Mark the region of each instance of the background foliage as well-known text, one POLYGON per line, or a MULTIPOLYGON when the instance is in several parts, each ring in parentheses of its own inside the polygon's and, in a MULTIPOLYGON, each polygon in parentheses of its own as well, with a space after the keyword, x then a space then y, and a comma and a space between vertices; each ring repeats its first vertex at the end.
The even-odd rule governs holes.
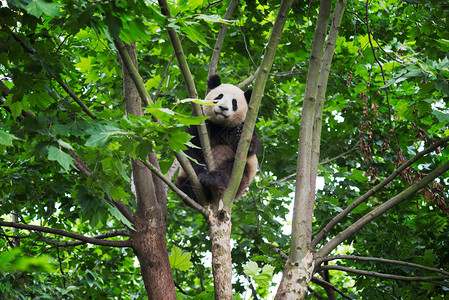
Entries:
MULTIPOLYGON (((151 150, 156 150, 164 174, 175 160, 169 150, 182 150, 189 137, 184 134, 185 127, 199 121, 190 117, 190 104, 181 100, 188 98, 165 27, 174 28, 183 38, 182 44, 201 98, 205 93, 209 61, 227 1, 174 1, 170 4, 172 19, 164 18, 154 1, 83 1, 9 0, 0 9, 0 72, 3 105, 0 111, 0 213, 2 220, 9 220, 13 211, 17 213, 20 221, 92 235, 124 228, 124 219, 105 199, 121 200, 132 207, 136 204, 130 186, 130 158, 143 157, 151 150), (112 36, 118 36, 126 42, 137 41, 139 69, 148 90, 156 101, 146 111, 147 115, 139 119, 124 115, 121 75, 112 36), (93 171, 88 178, 77 171, 73 152, 93 171), (83 110, 60 84, 66 83, 88 108, 83 110), (154 115, 163 123, 151 122, 154 115)), ((423 148, 449 134, 449 53, 447 1, 385 1, 348 2, 334 57, 324 111, 320 174, 325 183, 318 192, 314 218, 314 231, 318 232, 330 219, 423 148)), ((235 202, 233 218, 235 293, 249 298, 248 283, 256 290, 260 299, 267 297, 272 274, 281 272, 285 262, 272 246, 287 252, 290 238, 283 229, 287 219, 295 181, 290 176, 295 170, 301 105, 318 2, 300 0, 295 2, 287 22, 267 86, 256 126, 262 142, 262 149, 259 154, 260 172, 249 193, 235 202)), ((88 245, 61 247, 27 231, 19 231, 21 251, 11 250, 12 232, 3 226, 0 230, 0 247, 6 255, 1 257, 0 294, 23 298, 143 298, 145 294, 138 267, 131 250, 88 245)), ((372 222, 346 243, 348 254, 398 259, 449 270, 448 201, 448 177, 441 177, 425 190, 372 222)), ((169 193, 167 245, 179 257, 190 252, 193 268, 172 266, 179 297, 187 299, 200 294, 206 299, 213 295, 207 227, 203 218, 169 193)), ((223 81, 236 84, 253 74, 260 62, 279 1, 241 1, 230 22, 219 62, 219 72, 223 81)), ((437 297, 448 294, 449 280, 439 284, 422 282, 390 281, 331 271, 331 283, 352 297, 367 299, 417 299, 437 297)), ((332 237, 375 206, 397 194, 448 159, 449 150, 443 147, 420 160, 389 185, 355 210, 328 234, 332 237)), ((430 274, 403 266, 353 261, 338 261, 342 265, 405 276, 430 274)), ((46 235, 55 242, 68 240, 57 236, 46 235)))

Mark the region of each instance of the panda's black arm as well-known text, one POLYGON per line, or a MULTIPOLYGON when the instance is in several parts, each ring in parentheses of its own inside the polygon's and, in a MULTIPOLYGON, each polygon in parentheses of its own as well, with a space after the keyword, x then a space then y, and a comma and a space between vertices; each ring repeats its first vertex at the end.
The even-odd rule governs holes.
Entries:
POLYGON ((260 143, 257 135, 256 130, 254 130, 251 141, 248 152, 248 156, 256 154, 259 148, 260 143))

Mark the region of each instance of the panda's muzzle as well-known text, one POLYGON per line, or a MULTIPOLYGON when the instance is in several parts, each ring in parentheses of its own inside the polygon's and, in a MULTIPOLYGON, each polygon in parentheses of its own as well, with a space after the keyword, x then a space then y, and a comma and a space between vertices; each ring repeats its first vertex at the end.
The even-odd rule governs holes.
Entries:
POLYGON ((219 110, 219 112, 217 108, 215 111, 215 115, 219 118, 227 118, 230 116, 225 115, 225 112, 230 110, 225 106, 218 106, 219 110))

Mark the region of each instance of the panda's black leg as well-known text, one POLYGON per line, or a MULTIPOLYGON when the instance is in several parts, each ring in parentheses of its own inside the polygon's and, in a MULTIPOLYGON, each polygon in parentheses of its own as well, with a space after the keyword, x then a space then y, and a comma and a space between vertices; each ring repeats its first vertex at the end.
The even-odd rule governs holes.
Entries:
POLYGON ((211 189, 216 190, 220 193, 223 193, 227 187, 227 186, 229 182, 229 175, 223 172, 213 171, 209 172, 198 174, 198 178, 202 184, 210 188, 211 189))

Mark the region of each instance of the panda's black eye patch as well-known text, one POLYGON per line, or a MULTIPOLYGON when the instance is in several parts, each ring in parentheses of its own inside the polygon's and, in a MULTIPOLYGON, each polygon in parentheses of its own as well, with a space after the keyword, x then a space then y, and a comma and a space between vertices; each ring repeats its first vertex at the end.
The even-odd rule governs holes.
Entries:
POLYGON ((232 103, 233 111, 236 111, 238 109, 237 100, 236 99, 232 99, 232 103))
POLYGON ((222 99, 224 95, 223 94, 219 94, 215 99, 214 97, 214 100, 218 100, 222 99))

